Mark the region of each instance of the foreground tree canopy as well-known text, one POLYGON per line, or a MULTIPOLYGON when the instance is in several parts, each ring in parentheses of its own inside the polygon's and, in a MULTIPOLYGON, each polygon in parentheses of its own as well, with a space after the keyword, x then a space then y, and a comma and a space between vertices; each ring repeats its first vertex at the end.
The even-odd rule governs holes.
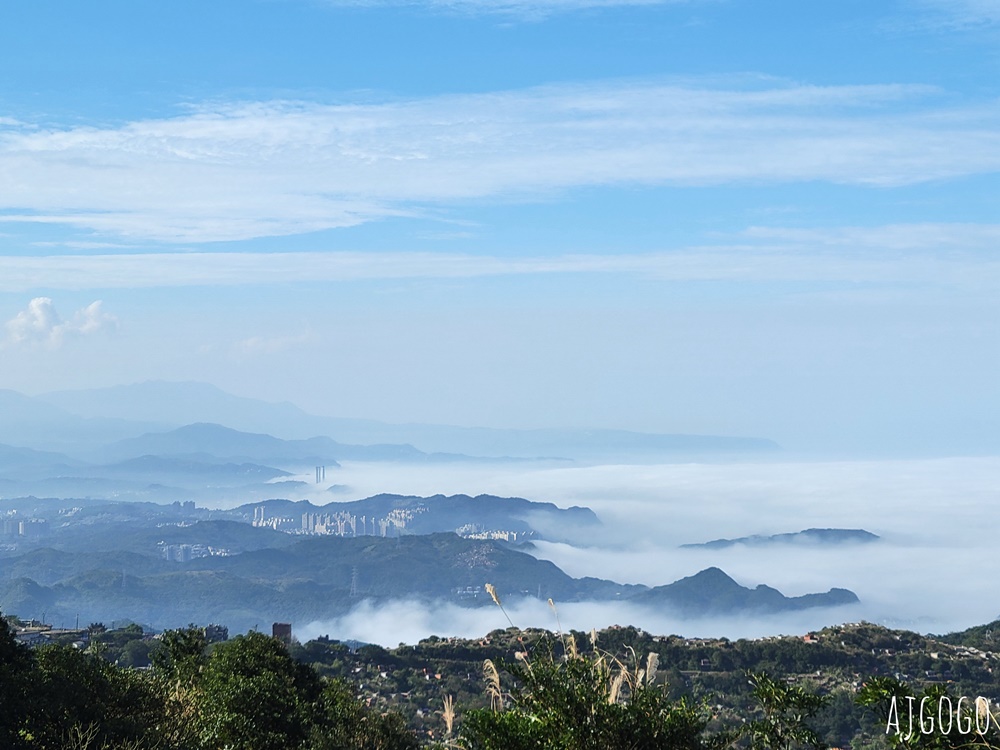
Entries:
MULTIPOLYGON (((96 650, 53 645, 30 649, 16 642, 8 622, 0 617, 0 750, 412 750, 422 744, 398 713, 373 710, 344 682, 321 677, 314 667, 294 659, 281 641, 255 632, 211 645, 200 628, 168 631, 151 644, 152 669, 113 666, 96 650)), ((436 709, 447 728, 443 748, 470 750, 820 750, 824 746, 813 726, 817 714, 830 699, 764 674, 745 673, 751 689, 741 720, 720 725, 714 706, 695 704, 677 696, 659 677, 672 672, 660 668, 656 652, 641 658, 628 647, 623 659, 589 644, 584 654, 572 636, 522 643, 511 663, 484 662, 486 708, 462 711, 448 694, 436 709)), ((902 733, 875 733, 852 750, 960 750, 1000 749, 1000 727, 987 721, 985 734, 962 731, 973 724, 975 705, 963 705, 941 685, 919 694, 897 680, 883 677, 869 680, 856 698, 876 716, 881 727, 900 725, 902 733), (934 704, 956 707, 955 720, 933 732, 907 736, 908 720, 900 714, 900 705, 925 698, 934 704)), ((388 655, 376 647, 366 647, 376 655, 388 655)))
POLYGON ((648 659, 646 666, 632 669, 603 655, 587 656, 572 653, 565 660, 556 660, 549 651, 533 659, 524 654, 520 661, 506 668, 517 682, 511 693, 505 693, 498 670, 488 661, 485 668, 493 709, 473 711, 463 720, 461 746, 470 750, 601 750, 608 748, 702 750, 712 744, 704 738, 708 716, 683 701, 671 703, 660 686, 653 686, 651 675, 655 674, 655 658, 648 659))
POLYGON ((31 650, 17 643, 6 620, 0 618, 0 748, 14 750, 411 750, 419 745, 398 715, 369 711, 343 683, 320 679, 313 669, 292 659, 282 642, 255 632, 209 647, 200 629, 166 632, 154 654, 154 667, 148 671, 118 668, 94 653, 67 646, 50 645, 31 650))

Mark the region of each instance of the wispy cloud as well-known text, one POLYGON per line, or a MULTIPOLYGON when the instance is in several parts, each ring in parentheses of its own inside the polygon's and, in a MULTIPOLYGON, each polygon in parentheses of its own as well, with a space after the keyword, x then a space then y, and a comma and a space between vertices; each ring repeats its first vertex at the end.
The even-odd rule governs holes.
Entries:
POLYGON ((741 236, 754 240, 778 241, 803 246, 821 246, 847 249, 912 250, 994 249, 1000 244, 1000 225, 992 224, 957 223, 932 223, 928 222, 886 225, 869 227, 797 228, 771 227, 750 227, 741 236))
POLYGON ((120 127, 0 132, 0 222, 62 225, 138 240, 201 242, 287 235, 353 225, 476 199, 527 199, 578 186, 786 183, 820 180, 854 185, 891 186, 1000 170, 999 104, 960 108, 938 106, 932 89, 909 86, 780 86, 721 89, 647 82, 544 87, 528 90, 359 105, 276 102, 210 106, 177 118, 133 122, 120 127))
POLYGON ((470 14, 483 14, 513 16, 530 19, 543 18, 553 14, 593 9, 664 5, 669 4, 684 4, 692 0, 325 0, 325 4, 334 7, 411 7, 424 8, 435 11, 446 11, 470 14))
MULTIPOLYGON (((865 283, 898 285, 921 284, 970 290, 1000 287, 1000 260, 990 251, 1000 239, 1000 225, 920 224, 864 228, 800 229, 754 226, 725 243, 642 254, 570 254, 555 256, 504 257, 451 253, 384 252, 178 253, 4 257, 0 291, 19 292, 47 289, 96 289, 273 284, 278 283, 408 279, 455 279, 497 276, 571 274, 626 274, 670 281, 731 281, 754 282, 789 281, 865 283)), ((246 353, 263 350, 275 344, 250 339, 243 343, 246 353)))
POLYGON ((974 26, 995 24, 1000 22, 1000 0, 918 0, 918 4, 935 12, 938 23, 955 26, 974 26))
POLYGON ((317 336, 310 331, 300 333, 275 336, 253 336, 239 341, 234 344, 233 349, 237 355, 249 357, 274 355, 292 349, 301 348, 317 341, 317 336))
POLYGON ((63 320, 56 310, 52 299, 47 297, 39 297, 31 300, 28 306, 5 324, 7 337, 4 343, 9 346, 32 345, 40 345, 56 348, 62 345, 69 338, 88 336, 117 327, 117 319, 104 311, 102 301, 96 301, 87 306, 76 311, 70 320, 63 320))

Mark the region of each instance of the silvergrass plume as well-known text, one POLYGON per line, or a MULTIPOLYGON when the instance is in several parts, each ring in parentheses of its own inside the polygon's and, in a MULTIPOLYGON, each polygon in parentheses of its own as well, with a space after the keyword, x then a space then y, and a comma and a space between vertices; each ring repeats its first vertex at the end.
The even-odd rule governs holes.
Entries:
POLYGON ((504 702, 499 673, 495 665, 491 659, 485 659, 483 666, 484 676, 487 682, 487 694, 490 699, 491 709, 495 711, 503 710, 504 702))
POLYGON ((611 683, 608 699, 608 704, 612 705, 617 704, 622 685, 625 679, 625 670, 620 670, 611 683))
POLYGON ((650 652, 647 657, 646 676, 646 684, 648 685, 652 684, 656 677, 657 667, 658 667, 659 655, 657 652, 650 652))
POLYGON ((575 641, 571 638, 572 646, 567 644, 567 640, 563 632, 559 618, 557 609, 552 598, 548 598, 547 602, 554 614, 558 628, 557 633, 560 639, 562 640, 564 648, 564 654, 568 654, 572 651, 572 657, 576 658, 577 654, 575 641))
POLYGON ((516 628, 516 627, 501 603, 496 591, 496 588, 490 583, 485 583, 485 589, 489 594, 494 602, 502 611, 512 628, 516 628))
POLYGON ((451 736, 455 718, 454 698, 450 695, 445 695, 443 701, 443 717, 446 727, 446 736, 451 736))

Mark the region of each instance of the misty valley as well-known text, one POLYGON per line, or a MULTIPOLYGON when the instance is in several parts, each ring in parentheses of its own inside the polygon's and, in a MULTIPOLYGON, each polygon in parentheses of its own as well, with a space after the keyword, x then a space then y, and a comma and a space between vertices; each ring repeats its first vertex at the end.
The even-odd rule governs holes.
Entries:
POLYGON ((32 0, 0 6, 0 750, 1000 750, 1000 220, 999 0, 856 2, 677 0, 182 0, 169 2, 32 0))
MULTIPOLYGON (((833 525, 847 518, 864 519, 852 505, 821 516, 802 515, 780 506, 741 515, 747 501, 718 503, 682 472, 724 476, 733 466, 787 472, 787 465, 773 462, 780 448, 765 439, 563 431, 545 434, 341 421, 312 416, 292 406, 241 399, 203 384, 152 382, 132 386, 31 397, 4 391, 0 423, 0 610, 66 627, 81 621, 132 621, 157 629, 218 622, 240 632, 275 622, 289 622, 302 636, 339 630, 344 638, 390 645, 433 635, 473 637, 500 624, 483 586, 493 584, 525 625, 551 627, 547 601, 557 602, 568 625, 585 629, 615 624, 638 624, 652 631, 739 636, 803 630, 875 616, 888 624, 906 624, 907 612, 890 613, 882 596, 849 563, 900 554, 900 546, 867 529, 833 525), (656 486, 656 499, 645 496, 641 480, 656 486), (338 439, 313 433, 322 426, 338 439), (417 443, 387 442, 406 436, 417 443)), ((876 515, 873 528, 895 531, 876 515)))
MULTIPOLYGON (((904 503, 910 492, 956 476, 951 465, 906 464, 912 485, 901 485, 898 465, 789 463, 778 446, 764 439, 562 431, 543 434, 339 421, 313 417, 289 405, 242 400, 206 385, 159 383, 41 396, 0 392, 0 627, 0 640, 31 650, 45 679, 70 684, 48 660, 75 651, 91 671, 104 664, 108 704, 91 740, 113 729, 118 674, 149 671, 148 690, 162 679, 193 679, 189 700, 204 701, 212 678, 183 677, 182 663, 229 681, 309 664, 314 687, 350 713, 338 721, 347 747, 415 747, 416 736, 431 744, 481 735, 488 744, 505 735, 482 718, 496 715, 495 695, 515 696, 543 674, 584 691, 632 679, 628 705, 639 705, 639 686, 625 665, 642 657, 657 701, 710 700, 712 719, 686 718, 705 737, 739 736, 770 674, 824 696, 809 717, 819 741, 838 747, 881 731, 878 717, 855 700, 870 679, 896 680, 897 689, 939 690, 943 684, 992 696, 997 653, 991 624, 940 636, 924 636, 899 625, 942 622, 926 598, 895 608, 892 597, 928 584, 912 561, 926 552, 915 531, 926 518, 906 519, 892 502, 872 503, 872 491, 904 503), (896 560, 915 577, 895 576, 896 590, 869 573, 896 560), (839 495, 802 502, 803 487, 839 495), (368 725, 383 734, 383 746, 357 732, 368 725), (483 664, 505 669, 483 687, 483 664), (879 533, 840 521, 869 522, 879 533), (612 677, 608 658, 622 671, 612 677)), ((158 693, 149 697, 181 747, 192 729, 158 693)), ((26 712, 39 737, 64 725, 73 711, 56 703, 61 720, 26 712)), ((966 489, 972 499, 993 466, 970 464, 966 489)), ((333 731, 322 716, 308 716, 281 741, 308 726, 333 731)), ((201 705, 198 721, 214 721, 211 706, 201 705)), ((967 620, 976 614, 960 607, 948 615, 967 620)), ((224 700, 240 693, 225 681, 224 700)), ((938 523, 942 544, 952 531, 938 523)), ((148 721, 127 732, 149 732, 148 721)))
MULTIPOLYGON (((501 434, 516 456, 503 455, 481 438, 476 447, 495 454, 484 456, 424 450, 409 444, 351 444, 324 437, 285 439, 205 421, 237 412, 241 427, 274 418, 272 405, 239 400, 203 385, 151 383, 120 390, 108 416, 93 411, 113 394, 89 392, 32 398, 12 393, 2 394, 8 405, 0 419, 0 487, 3 491, 0 584, 0 610, 66 627, 79 621, 134 621, 159 630, 194 623, 221 623, 240 633, 274 621, 291 623, 300 632, 359 611, 400 603, 432 611, 490 605, 484 584, 496 586, 515 608, 531 601, 641 608, 679 618, 756 617, 857 604, 857 594, 841 586, 789 596, 770 585, 742 586, 715 564, 650 586, 601 577, 569 575, 540 553, 540 544, 558 544, 584 552, 608 536, 599 516, 588 507, 489 495, 376 495, 348 501, 352 488, 341 484, 342 461, 405 470, 409 465, 562 466, 581 460, 570 454, 582 444, 589 459, 602 449, 617 457, 625 446, 676 458, 695 453, 720 455, 777 449, 763 440, 643 435, 578 436, 566 434, 545 446, 566 456, 530 456, 538 442, 520 446, 501 434), (143 421, 126 419, 128 401, 144 403, 143 421), (193 404, 200 422, 170 427, 193 404)), ((863 530, 811 529, 751 540, 756 546, 873 544, 879 537, 863 530)), ((303 432, 319 420, 285 406, 277 421, 298 421, 303 432)), ((373 631, 368 638, 384 642, 385 635, 373 631)), ((705 549, 725 543, 707 540, 705 549)))

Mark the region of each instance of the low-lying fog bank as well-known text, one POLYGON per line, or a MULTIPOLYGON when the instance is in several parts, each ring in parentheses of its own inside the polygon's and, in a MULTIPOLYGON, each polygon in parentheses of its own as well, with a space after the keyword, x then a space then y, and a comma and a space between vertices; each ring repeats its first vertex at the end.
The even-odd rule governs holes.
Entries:
MULTIPOLYGON (((579 545, 537 542, 532 554, 554 562, 571 575, 607 578, 623 583, 666 584, 713 565, 721 568, 743 585, 768 584, 790 597, 840 586, 855 591, 863 602, 849 610, 815 610, 761 619, 677 620, 632 606, 605 604, 558 604, 563 626, 586 629, 614 624, 633 624, 655 633, 737 637, 799 632, 839 622, 864 619, 923 632, 944 632, 987 622, 1000 617, 1000 558, 994 552, 996 533, 995 511, 1000 495, 1000 457, 894 461, 577 466, 519 464, 507 465, 392 466, 352 463, 337 471, 333 481, 346 488, 337 494, 322 493, 322 501, 355 499, 380 492, 423 495, 464 493, 520 496, 563 506, 585 505, 597 511, 605 526, 598 534, 581 532, 579 545), (737 545, 723 549, 679 549, 680 544, 802 530, 808 528, 863 528, 882 537, 877 543, 828 545, 811 544, 737 545)), ((411 642, 432 634, 475 636, 506 625, 502 613, 445 606, 433 610, 399 602, 375 611, 365 605, 336 622, 309 625, 310 632, 363 640, 382 638, 388 643, 411 642)), ((555 628, 555 620, 544 602, 526 601, 508 607, 516 625, 555 628)))
MULTIPOLYGON (((831 624, 861 620, 858 605, 821 610, 808 610, 780 616, 750 617, 743 616, 681 619, 639 605, 586 602, 557 604, 558 619, 547 603, 536 599, 517 599, 502 603, 513 624, 520 628, 536 627, 556 631, 602 629, 612 625, 631 625, 655 634, 701 637, 753 638, 771 635, 804 633, 831 624)), ((327 621, 312 622, 296 629, 296 637, 303 641, 326 635, 337 640, 355 640, 393 647, 402 644, 413 644, 432 635, 447 637, 478 638, 493 630, 511 626, 500 608, 465 608, 451 603, 431 604, 413 601, 396 601, 377 607, 366 601, 361 603, 344 616, 327 621)))

